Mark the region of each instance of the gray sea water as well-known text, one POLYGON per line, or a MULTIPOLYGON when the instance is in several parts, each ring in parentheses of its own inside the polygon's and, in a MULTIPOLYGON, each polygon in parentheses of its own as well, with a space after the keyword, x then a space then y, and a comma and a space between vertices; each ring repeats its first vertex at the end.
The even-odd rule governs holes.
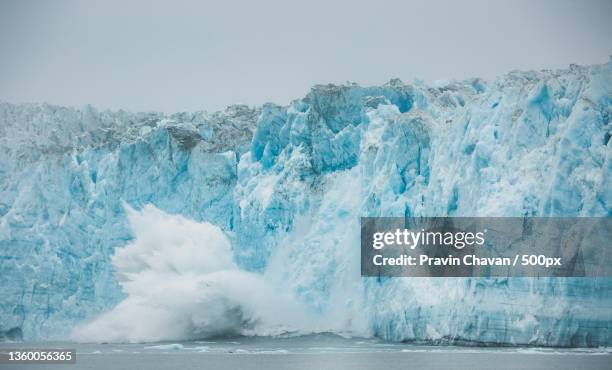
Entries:
POLYGON ((98 370, 121 369, 242 369, 253 370, 286 369, 349 369, 353 370, 366 369, 544 369, 612 369, 612 348, 582 349, 518 348, 489 348, 442 346, 422 346, 400 343, 392 343, 374 339, 345 338, 333 335, 322 334, 288 338, 246 337, 202 341, 128 344, 81 344, 57 342, 35 343, 0 343, 0 349, 13 348, 76 348, 76 364, 2 364, 0 369, 31 369, 35 370, 54 369, 85 369, 98 370))

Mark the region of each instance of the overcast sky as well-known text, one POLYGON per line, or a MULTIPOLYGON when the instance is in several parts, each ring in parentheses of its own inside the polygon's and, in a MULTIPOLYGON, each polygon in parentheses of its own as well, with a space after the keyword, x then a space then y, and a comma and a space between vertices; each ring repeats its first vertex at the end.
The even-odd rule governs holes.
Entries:
POLYGON ((166 111, 218 110, 232 103, 261 104, 267 101, 285 104, 306 94, 312 85, 319 83, 354 81, 363 84, 382 84, 395 77, 411 83, 416 77, 429 82, 439 79, 481 76, 488 79, 513 69, 564 68, 570 63, 587 64, 607 62, 612 51, 612 0, 406 1, 357 0, 347 1, 322 0, 194 1, 48 1, 0 0, 0 100, 12 102, 46 102, 79 107, 89 103, 100 108, 166 111))

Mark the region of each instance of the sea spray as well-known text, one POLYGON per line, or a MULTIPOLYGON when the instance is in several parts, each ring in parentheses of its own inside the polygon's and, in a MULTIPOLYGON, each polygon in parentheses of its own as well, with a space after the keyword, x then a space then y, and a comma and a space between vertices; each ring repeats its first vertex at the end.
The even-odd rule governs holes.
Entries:
POLYGON ((134 240, 124 248, 118 248, 112 259, 118 278, 127 297, 109 312, 103 314, 91 322, 77 327, 73 333, 73 338, 80 341, 143 342, 167 340, 186 340, 225 335, 272 335, 302 331, 309 320, 309 314, 282 288, 271 284, 258 274, 240 270, 232 260, 231 244, 228 238, 218 227, 206 222, 199 223, 180 216, 167 214, 148 204, 140 212, 126 206, 128 217, 135 236, 134 240))

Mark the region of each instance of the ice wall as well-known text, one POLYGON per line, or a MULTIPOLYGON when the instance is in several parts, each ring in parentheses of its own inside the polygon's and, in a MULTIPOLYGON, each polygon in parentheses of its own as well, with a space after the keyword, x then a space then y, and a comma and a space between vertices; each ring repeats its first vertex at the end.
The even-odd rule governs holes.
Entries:
POLYGON ((453 343, 491 343, 578 346, 612 345, 612 279, 406 279, 380 279, 359 277, 359 217, 415 215, 438 216, 610 216, 612 198, 610 149, 612 98, 612 63, 598 66, 574 66, 562 71, 512 72, 488 84, 479 79, 435 83, 432 87, 419 82, 407 85, 396 79, 381 87, 316 85, 307 96, 284 107, 268 104, 257 110, 235 105, 224 112, 165 115, 98 112, 90 108, 75 110, 44 105, 0 105, 0 217, 1 285, 7 288, 0 299, 0 329, 5 335, 33 339, 67 335, 75 325, 109 311, 126 297, 113 274, 111 255, 134 240, 123 204, 138 209, 149 203, 166 212, 219 226, 230 239, 236 268, 260 275, 267 283, 294 295, 302 307, 321 322, 312 321, 312 330, 330 330, 395 340, 453 343))
POLYGON ((133 237, 123 204, 138 208, 150 203, 164 210, 198 220, 208 220, 227 230, 231 229, 234 204, 232 190, 236 182, 237 155, 248 147, 259 110, 237 105, 217 114, 194 113, 165 116, 153 113, 98 112, 89 107, 80 111, 46 105, 12 105, 4 103, 0 105, 0 218, 0 285, 4 288, 0 297, 0 330, 8 336, 22 336, 27 339, 55 337, 65 338, 76 322, 96 315, 116 305, 124 296, 114 277, 110 258, 116 247, 125 246, 133 237))

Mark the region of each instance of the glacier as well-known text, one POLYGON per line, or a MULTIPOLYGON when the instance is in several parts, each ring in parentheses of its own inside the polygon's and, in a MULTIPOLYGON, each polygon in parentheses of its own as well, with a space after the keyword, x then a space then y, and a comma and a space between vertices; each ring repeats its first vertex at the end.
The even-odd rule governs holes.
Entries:
POLYGON ((224 111, 167 114, 99 111, 90 106, 78 109, 42 104, 0 104, 0 331, 0 338, 31 340, 59 339, 125 341, 192 339, 221 334, 272 335, 329 331, 345 335, 374 336, 388 340, 438 344, 519 345, 583 347, 612 346, 612 278, 361 278, 359 270, 359 217, 370 216, 612 216, 612 167, 611 158, 612 64, 571 67, 565 70, 513 71, 490 82, 479 79, 406 84, 396 78, 383 86, 317 85, 304 97, 284 106, 265 104, 261 107, 231 106, 224 111))

